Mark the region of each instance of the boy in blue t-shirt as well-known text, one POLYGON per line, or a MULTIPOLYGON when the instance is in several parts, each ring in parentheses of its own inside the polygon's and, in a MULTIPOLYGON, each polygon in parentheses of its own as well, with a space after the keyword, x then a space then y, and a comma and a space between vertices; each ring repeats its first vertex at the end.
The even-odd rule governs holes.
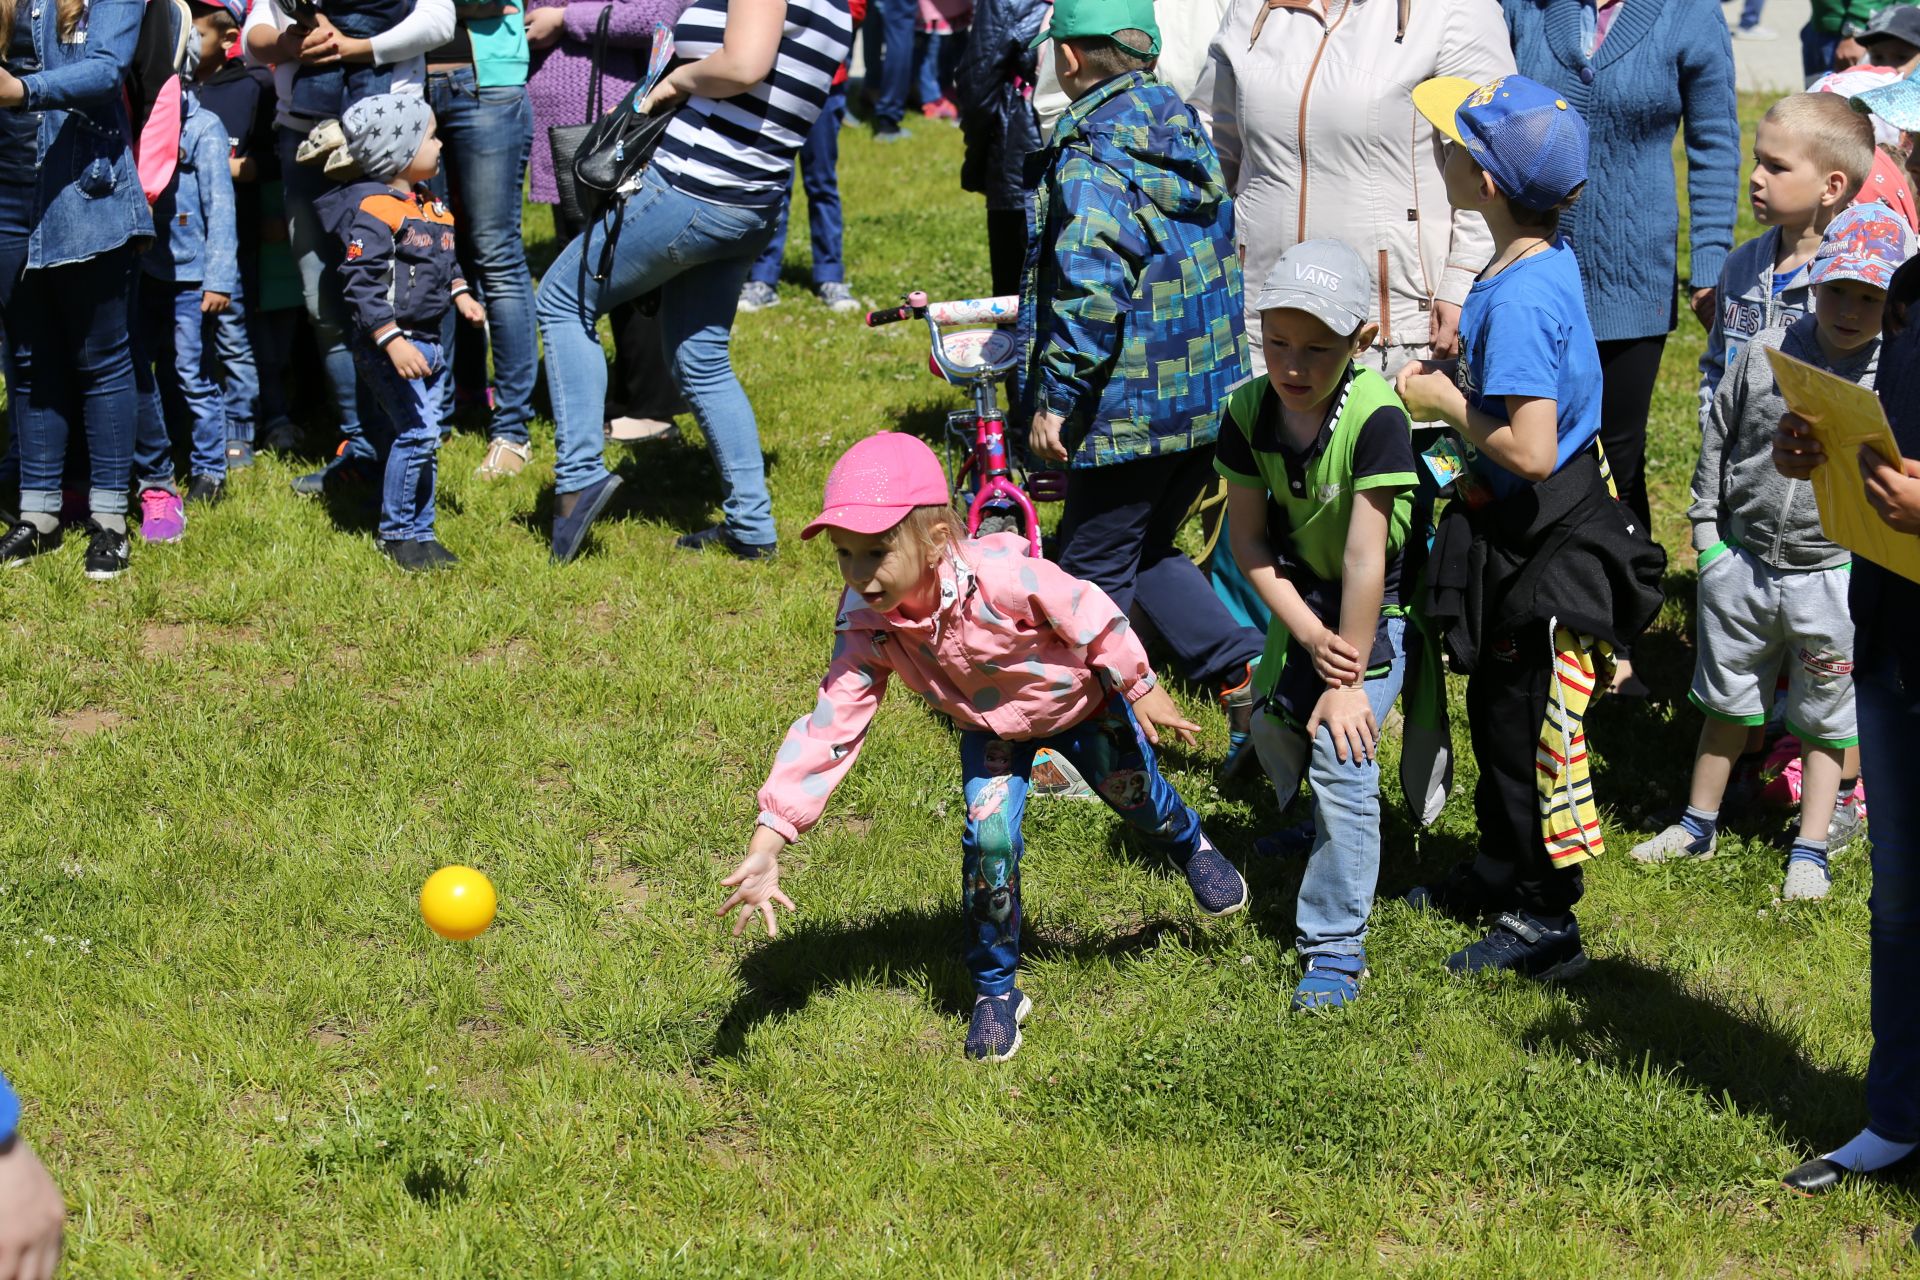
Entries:
POLYGON ((1457 79, 1430 80, 1414 91, 1415 104, 1450 140, 1444 179, 1453 206, 1482 214, 1494 238, 1494 255, 1463 305, 1459 361, 1408 366, 1396 387, 1415 420, 1442 421, 1453 429, 1466 464, 1432 547, 1423 613, 1457 669, 1469 672, 1466 699, 1472 745, 1481 771, 1474 802, 1481 838, 1479 856, 1441 884, 1415 889, 1409 899, 1460 915, 1495 917, 1488 936, 1447 958, 1453 971, 1511 970, 1540 980, 1572 976, 1588 964, 1572 909, 1582 894, 1580 863, 1603 850, 1582 725, 1586 705, 1612 667, 1612 648, 1630 643, 1658 611, 1664 556, 1613 497, 1598 446, 1602 376, 1574 252, 1557 236, 1560 218, 1586 182, 1586 124, 1552 89, 1511 75, 1482 87, 1457 79))

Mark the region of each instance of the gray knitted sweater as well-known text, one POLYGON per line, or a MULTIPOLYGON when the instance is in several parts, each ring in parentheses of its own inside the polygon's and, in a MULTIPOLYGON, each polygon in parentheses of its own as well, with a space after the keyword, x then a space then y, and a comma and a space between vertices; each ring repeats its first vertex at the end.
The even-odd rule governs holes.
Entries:
POLYGON ((1704 425, 1701 454, 1694 475, 1689 513, 1695 550, 1704 550, 1723 540, 1733 542, 1779 570, 1827 569, 1849 563, 1849 553, 1825 538, 1810 482, 1785 478, 1773 467, 1771 440, 1787 409, 1764 351, 1772 347, 1856 384, 1873 387, 1881 345, 1878 338, 1839 362, 1830 360, 1818 343, 1815 316, 1808 315, 1788 326, 1765 329, 1741 350, 1721 382, 1704 425))

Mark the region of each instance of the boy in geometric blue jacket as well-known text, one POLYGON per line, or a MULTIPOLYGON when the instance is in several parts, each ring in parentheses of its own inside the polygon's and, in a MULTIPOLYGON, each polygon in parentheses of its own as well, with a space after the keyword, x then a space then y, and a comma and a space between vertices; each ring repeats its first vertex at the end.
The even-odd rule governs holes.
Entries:
POLYGON ((1234 737, 1243 741, 1254 701, 1250 667, 1265 646, 1261 632, 1238 624, 1173 538, 1196 497, 1213 479, 1212 458, 1228 390, 1246 377, 1248 360, 1232 205, 1217 155, 1192 110, 1150 73, 1160 44, 1151 0, 1057 0, 1041 40, 1052 39, 1059 81, 1074 99, 1046 149, 1029 159, 1046 170, 1038 188, 1021 301, 1021 331, 1028 341, 1021 413, 1031 413, 1030 446, 1038 458, 1068 466, 1067 488, 1054 559, 1071 575, 1100 586, 1123 612, 1136 605, 1173 653, 1183 676, 1219 692, 1234 737))
POLYGON ((141 360, 154 362, 160 413, 156 416, 152 396, 144 398, 136 432, 135 473, 142 499, 143 533, 152 541, 176 541, 185 523, 170 452, 174 432, 190 435, 188 501, 213 503, 222 496, 226 474, 226 411, 223 391, 207 370, 216 316, 227 309, 239 286, 234 192, 228 163, 230 144, 225 127, 189 93, 184 93, 179 159, 171 182, 154 204, 155 238, 141 261, 144 277, 139 290, 141 360))
POLYGON ((342 240, 341 289, 352 322, 347 340, 361 378, 379 399, 391 424, 369 425, 370 441, 385 462, 378 539, 381 550, 404 570, 419 572, 451 567, 458 559, 438 543, 435 531, 436 457, 449 380, 447 356, 439 337, 449 303, 473 326, 485 323, 485 311, 465 283, 455 252, 454 220, 447 208, 422 185, 438 172, 441 147, 431 110, 422 98, 385 94, 361 99, 340 120, 346 151, 364 178, 322 195, 314 204, 322 225, 342 240))

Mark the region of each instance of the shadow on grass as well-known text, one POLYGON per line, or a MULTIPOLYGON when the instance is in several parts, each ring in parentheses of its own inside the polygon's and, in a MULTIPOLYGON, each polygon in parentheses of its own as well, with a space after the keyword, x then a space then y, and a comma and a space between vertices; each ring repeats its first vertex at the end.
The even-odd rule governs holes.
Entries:
MULTIPOLYGON (((962 957, 967 938, 964 916, 957 904, 952 910, 899 910, 861 921, 808 926, 797 923, 749 954, 738 970, 745 988, 721 1019, 712 1050, 714 1057, 738 1057, 756 1026, 803 1009, 815 993, 846 986, 924 985, 931 993, 934 1008, 945 1017, 958 1018, 970 1010, 975 992, 962 957)), ((1190 936, 1181 921, 1151 920, 1128 932, 1093 938, 1072 936, 1051 928, 1044 917, 1028 914, 1022 922, 1023 960, 1088 959, 1119 956, 1149 950, 1168 929, 1190 936)))
POLYGON ((1863 1081, 1854 1074, 1814 1065, 1800 1052, 1801 1037, 1761 1005, 1738 1009, 1690 989, 1672 974, 1626 959, 1597 959, 1578 985, 1567 988, 1568 999, 1522 1034, 1528 1049, 1555 1046, 1626 1074, 1649 1070, 1718 1100, 1730 1109, 1771 1118, 1784 1141, 1800 1152, 1818 1152, 1856 1132, 1865 1113, 1863 1081))
MULTIPOLYGON (((718 472, 707 449, 694 442, 661 442, 637 448, 621 447, 607 459, 623 483, 595 523, 595 530, 603 530, 615 521, 632 518, 663 522, 682 534, 704 529, 714 522, 723 491, 718 472)), ((532 508, 513 519, 544 540, 551 537, 556 493, 550 487, 539 494, 532 508)), ((769 487, 775 484, 780 458, 779 450, 766 450, 765 463, 769 487)), ((591 539, 584 554, 592 554, 591 539)))

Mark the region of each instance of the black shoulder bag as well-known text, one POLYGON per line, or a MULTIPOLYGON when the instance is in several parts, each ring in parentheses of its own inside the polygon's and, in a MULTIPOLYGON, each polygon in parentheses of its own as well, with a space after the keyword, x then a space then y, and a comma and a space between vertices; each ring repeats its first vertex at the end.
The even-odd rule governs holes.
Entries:
POLYGON ((587 103, 587 118, 583 123, 550 126, 548 133, 559 205, 565 219, 577 227, 583 227, 590 218, 582 205, 576 182, 574 162, 583 144, 600 119, 604 70, 613 6, 609 4, 601 9, 590 52, 590 74, 587 103))

